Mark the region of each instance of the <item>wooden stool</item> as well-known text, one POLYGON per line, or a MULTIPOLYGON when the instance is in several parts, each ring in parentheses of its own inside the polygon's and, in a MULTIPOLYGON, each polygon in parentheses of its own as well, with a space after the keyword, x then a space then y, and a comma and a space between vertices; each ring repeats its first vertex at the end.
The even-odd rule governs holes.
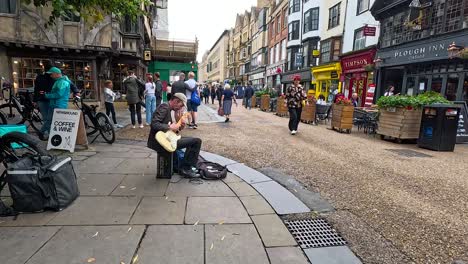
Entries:
POLYGON ((156 178, 169 179, 172 177, 173 173, 173 153, 165 152, 157 152, 157 171, 156 178))

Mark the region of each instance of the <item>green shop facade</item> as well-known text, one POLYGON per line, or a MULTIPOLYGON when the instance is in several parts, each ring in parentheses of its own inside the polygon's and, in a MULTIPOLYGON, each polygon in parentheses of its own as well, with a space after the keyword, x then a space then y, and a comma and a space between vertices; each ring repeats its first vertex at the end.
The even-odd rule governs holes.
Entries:
POLYGON ((172 83, 178 80, 178 77, 181 72, 185 73, 187 77, 188 72, 193 71, 195 74, 196 81, 198 77, 198 65, 195 63, 190 63, 168 62, 152 61, 148 68, 148 72, 153 74, 159 71, 161 79, 163 83, 168 84, 172 83))

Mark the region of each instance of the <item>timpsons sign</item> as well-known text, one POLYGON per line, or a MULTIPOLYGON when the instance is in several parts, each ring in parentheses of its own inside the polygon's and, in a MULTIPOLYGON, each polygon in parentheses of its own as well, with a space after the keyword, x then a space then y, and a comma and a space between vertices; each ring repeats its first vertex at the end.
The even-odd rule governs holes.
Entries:
POLYGON ((353 55, 343 56, 341 59, 341 64, 343 73, 347 73, 364 72, 365 70, 365 66, 373 63, 374 58, 376 51, 375 49, 371 49, 373 50, 368 50, 364 52, 352 54, 353 55))

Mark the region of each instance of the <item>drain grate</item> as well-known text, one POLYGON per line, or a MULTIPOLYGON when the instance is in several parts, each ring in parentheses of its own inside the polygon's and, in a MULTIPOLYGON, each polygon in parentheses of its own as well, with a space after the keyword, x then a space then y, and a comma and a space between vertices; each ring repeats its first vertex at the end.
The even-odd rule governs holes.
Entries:
POLYGON ((310 219, 290 221, 285 221, 286 225, 302 249, 309 248, 340 246, 348 244, 331 226, 325 219, 321 218, 315 219, 310 219))
POLYGON ((413 150, 407 149, 386 149, 386 150, 397 154, 401 156, 408 157, 432 157, 432 156, 419 152, 413 150))

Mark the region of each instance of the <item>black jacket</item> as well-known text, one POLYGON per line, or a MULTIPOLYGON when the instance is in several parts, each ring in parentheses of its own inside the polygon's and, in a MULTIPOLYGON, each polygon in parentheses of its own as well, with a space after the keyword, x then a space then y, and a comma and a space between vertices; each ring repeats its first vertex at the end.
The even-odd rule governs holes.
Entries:
POLYGON ((50 93, 51 90, 55 82, 55 81, 49 74, 43 73, 45 74, 40 74, 36 76, 35 82, 33 100, 34 102, 41 101, 46 101, 49 100, 45 98, 45 93, 50 93), (45 92, 41 94, 40 92, 45 92))
POLYGON ((156 133, 160 131, 167 132, 169 129, 169 124, 172 120, 171 115, 171 110, 169 104, 164 103, 159 105, 153 115, 151 123, 151 128, 148 139, 147 146, 152 149, 158 152, 165 151, 165 149, 156 141, 155 137, 156 133))
MULTIPOLYGON (((186 90, 194 90, 190 88, 188 84, 186 84, 183 80, 179 80, 179 81, 174 82, 172 86, 171 93, 173 94, 177 93, 181 93, 185 95, 186 94, 186 90)), ((188 99, 190 99, 189 97, 188 99)))
POLYGON ((244 97, 246 98, 250 98, 254 95, 254 91, 252 87, 250 86, 248 86, 245 90, 245 92, 244 97))

